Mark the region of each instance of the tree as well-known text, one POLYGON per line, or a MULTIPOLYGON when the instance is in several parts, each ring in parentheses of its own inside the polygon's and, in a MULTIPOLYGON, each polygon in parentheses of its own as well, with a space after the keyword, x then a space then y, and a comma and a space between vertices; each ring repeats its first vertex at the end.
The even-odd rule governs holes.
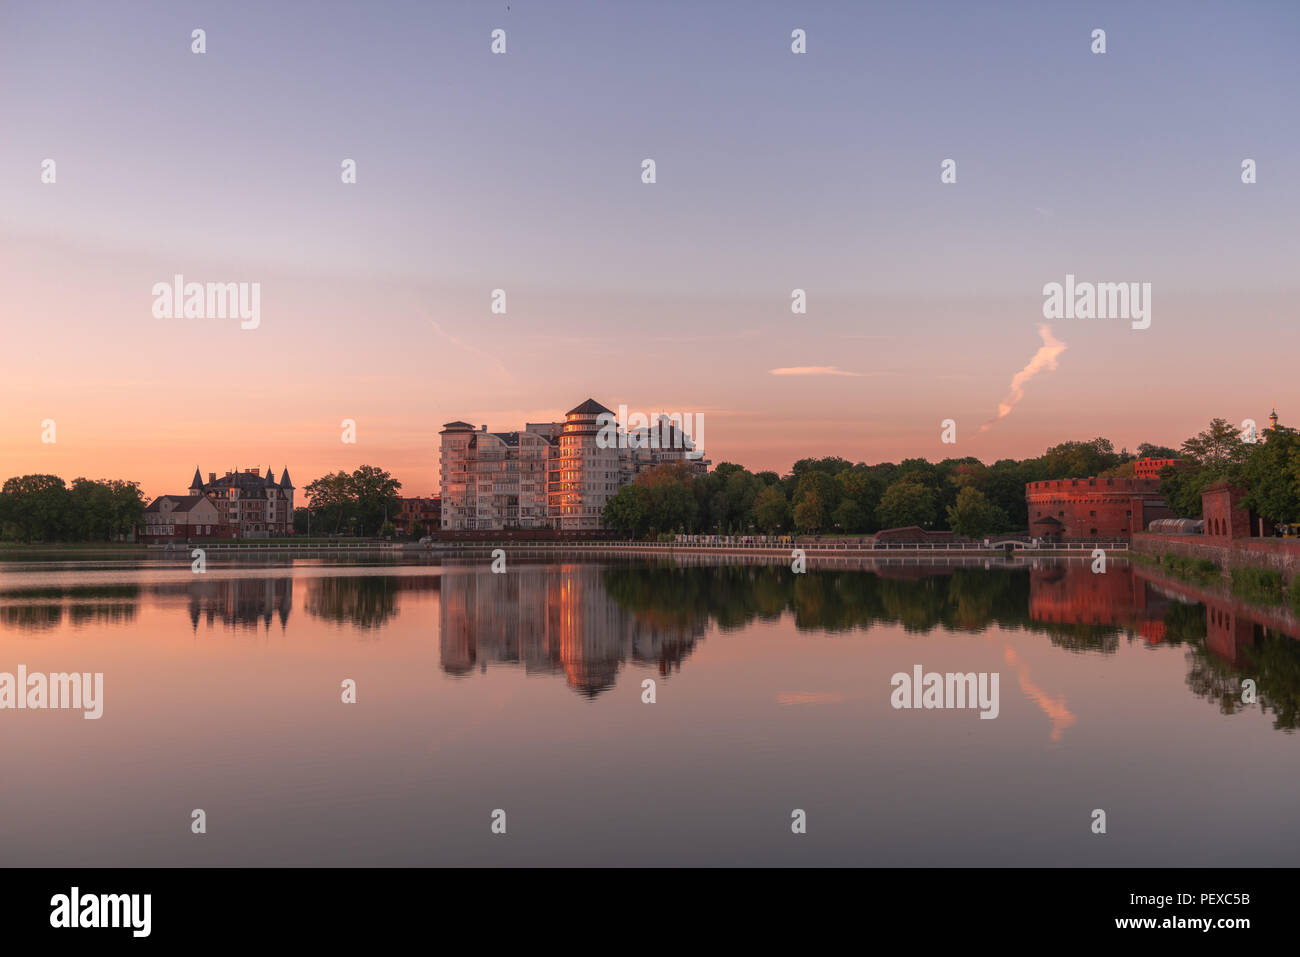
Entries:
POLYGON ((699 512, 699 506, 694 494, 691 474, 686 466, 676 463, 668 463, 656 467, 638 477, 637 481, 643 483, 649 494, 650 527, 659 532, 694 529, 699 512))
POLYGON ((920 483, 904 479, 895 482, 886 489, 877 508, 877 518, 882 528, 913 526, 927 527, 933 524, 935 517, 935 497, 933 491, 920 483))
POLYGON ((774 484, 765 488, 756 496, 752 511, 754 524, 768 534, 775 534, 786 529, 791 521, 790 506, 779 484, 774 484))
POLYGON ((950 528, 959 535, 972 538, 981 538, 989 533, 1007 528, 1007 517, 998 507, 989 502, 982 492, 972 487, 964 487, 958 493, 955 504, 947 508, 947 517, 950 528))
POLYGON ((793 508, 793 523, 800 532, 811 533, 820 531, 825 523, 824 507, 820 498, 815 491, 804 494, 802 500, 793 508))
POLYGON ((101 484, 106 484, 110 488, 112 503, 112 516, 110 526, 110 535, 131 535, 138 526, 142 524, 146 503, 138 482, 117 480, 101 480, 101 484))
POLYGON ((1238 464, 1245 460, 1251 446, 1243 441, 1237 429, 1223 418, 1215 418, 1210 423, 1207 429, 1185 441, 1182 445, 1182 452, 1199 464, 1205 466, 1217 466, 1238 464))
POLYGON ((79 477, 74 479, 68 496, 69 506, 65 532, 74 539, 86 541, 101 541, 109 539, 114 521, 113 492, 106 484, 79 477))
POLYGON ((309 500, 311 511, 317 514, 322 522, 322 528, 333 526, 334 533, 339 531, 352 506, 351 479, 349 474, 341 470, 315 479, 306 486, 304 491, 309 500))
POLYGON ((844 498, 834 512, 834 523, 841 532, 859 532, 865 530, 865 514, 856 501, 850 498, 844 498))
POLYGON ((9 519, 25 542, 31 542, 34 537, 47 541, 58 539, 64 528, 70 505, 70 494, 64 482, 59 476, 44 474, 33 474, 7 479, 0 493, 8 500, 5 510, 9 519))
POLYGON ((1107 439, 1099 437, 1089 441, 1068 441, 1049 448, 1038 461, 1041 479, 1056 479, 1094 476, 1121 463, 1122 457, 1114 451, 1112 443, 1107 439))
POLYGON ((390 538, 396 534, 396 526, 390 521, 384 521, 379 530, 378 535, 382 538, 390 538))
POLYGON ((1280 426, 1268 432, 1267 440, 1253 445, 1249 450, 1248 457, 1236 475, 1247 490, 1241 504, 1273 522, 1300 522, 1300 433, 1293 429, 1280 426))
POLYGON ((1179 516, 1193 518, 1200 517, 1202 513, 1202 503, 1201 494, 1203 489, 1217 478, 1211 471, 1204 468, 1177 468, 1170 466, 1161 470, 1160 476, 1161 480, 1160 492, 1171 509, 1179 516))
POLYGON ((396 514, 400 506, 398 493, 402 485, 387 471, 371 465, 362 465, 351 474, 350 489, 354 511, 360 523, 360 533, 364 536, 366 528, 376 528, 390 516, 396 514))
POLYGON ((805 532, 816 532, 830 528, 833 515, 842 497, 842 487, 832 473, 817 468, 807 470, 798 478, 792 501, 795 526, 805 532))
POLYGON ((602 515, 603 525, 629 538, 642 538, 647 534, 650 526, 650 493, 644 484, 634 483, 624 487, 606 502, 602 515))
POLYGON ((1144 442, 1139 444, 1137 454, 1138 458, 1153 458, 1157 459, 1178 458, 1181 453, 1174 449, 1167 447, 1144 442))

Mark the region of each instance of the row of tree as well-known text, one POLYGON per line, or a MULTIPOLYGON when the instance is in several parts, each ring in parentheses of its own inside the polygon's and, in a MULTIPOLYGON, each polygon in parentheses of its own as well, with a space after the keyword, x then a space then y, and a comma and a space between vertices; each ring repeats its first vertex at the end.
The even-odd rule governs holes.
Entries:
POLYGON ((1214 419, 1207 429, 1175 448, 1143 442, 1134 453, 1116 450, 1105 438, 1059 443, 1038 457, 1022 460, 1004 459, 987 466, 976 458, 946 459, 935 464, 920 458, 870 465, 834 457, 801 459, 785 477, 770 471, 753 473, 734 463, 723 463, 706 475, 694 474, 681 465, 665 465, 641 474, 608 502, 604 514, 605 525, 634 538, 679 532, 725 534, 869 534, 885 528, 916 526, 977 538, 997 532, 1023 532, 1029 527, 1025 488, 1029 482, 1080 477, 1130 477, 1138 458, 1181 458, 1183 462, 1162 472, 1162 490, 1176 513, 1194 518, 1201 513, 1200 492, 1210 483, 1227 478, 1248 488, 1247 506, 1277 521, 1300 521, 1300 455, 1294 430, 1280 428, 1266 433, 1267 441, 1249 441, 1222 419, 1214 419))
POLYGON ((1266 431, 1262 441, 1251 441, 1225 419, 1216 418, 1200 433, 1184 442, 1181 449, 1183 460, 1178 467, 1168 467, 1161 471, 1162 490, 1170 507, 1180 516, 1199 517, 1202 511, 1201 492, 1210 485, 1225 480, 1246 488, 1243 506, 1274 522, 1300 523, 1300 431, 1281 426, 1266 431))
POLYGON ((1024 530, 1028 523, 1025 484, 1032 481, 1102 474, 1142 456, 1176 456, 1175 450, 1149 444, 1140 445, 1137 455, 1116 451, 1108 440, 1101 438, 1065 443, 1049 448, 1042 456, 1025 460, 1003 459, 988 466, 973 457, 933 462, 920 458, 869 465, 837 457, 807 458, 796 462, 788 476, 769 471, 753 473, 734 463, 723 463, 707 475, 696 475, 677 465, 665 465, 642 474, 610 500, 604 514, 606 525, 634 537, 670 532, 742 534, 787 532, 865 534, 888 528, 912 525, 975 537, 1001 531, 1024 530))
POLYGON ((39 541, 79 541, 90 542, 111 541, 130 537, 143 518, 145 502, 138 483, 118 480, 91 480, 80 477, 74 479, 70 488, 58 475, 30 474, 8 478, 0 491, 0 537, 26 542, 39 541))

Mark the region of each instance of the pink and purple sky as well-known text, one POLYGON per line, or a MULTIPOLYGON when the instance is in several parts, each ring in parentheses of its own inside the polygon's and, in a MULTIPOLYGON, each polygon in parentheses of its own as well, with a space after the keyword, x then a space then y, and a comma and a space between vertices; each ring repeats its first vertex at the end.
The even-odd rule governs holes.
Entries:
POLYGON ((299 487, 327 471, 370 463, 390 469, 413 496, 437 492, 438 429, 457 418, 501 432, 558 416, 587 397, 635 410, 704 413, 708 458, 785 471, 800 456, 837 454, 853 460, 1028 457, 1059 441, 1103 435, 1129 449, 1144 441, 1175 445, 1216 416, 1299 423, 1300 135, 1295 122, 1300 8, 1290 4, 918 4, 668 3, 361 4, 52 3, 0 9, 0 478, 28 472, 138 479, 149 496, 184 490, 194 469, 288 468, 299 487), (1152 326, 1138 332, 1122 320, 1054 320, 1050 330, 1066 349, 1028 381, 1011 413, 981 433, 1040 346, 1044 283, 1079 280, 1152 283, 1152 326), (154 318, 152 286, 179 273, 193 281, 261 283, 261 326, 242 331, 237 320, 154 318), (507 30, 508 54, 490 54, 492 29, 507 30), (807 290, 808 314, 790 314, 792 289, 807 290), (789 52, 794 27, 808 31, 808 54, 789 52), (1108 53, 1090 53, 1092 29, 1107 30, 1108 53), (940 163, 957 160, 957 184, 940 184, 940 163), (941 420, 957 421, 957 444, 940 443, 941 420), (507 290, 507 315, 489 311, 494 288, 507 290), (357 445, 340 442, 342 419, 357 421, 357 445), (1242 159, 1257 161, 1258 183, 1241 184, 1242 159), (190 53, 192 29, 206 29, 207 53, 190 53), (340 183, 344 158, 357 160, 357 184, 340 183), (657 183, 640 182, 645 157, 656 159, 657 183), (44 159, 57 161, 57 183, 40 182, 44 159), (41 443, 42 420, 56 420, 57 442, 41 443))

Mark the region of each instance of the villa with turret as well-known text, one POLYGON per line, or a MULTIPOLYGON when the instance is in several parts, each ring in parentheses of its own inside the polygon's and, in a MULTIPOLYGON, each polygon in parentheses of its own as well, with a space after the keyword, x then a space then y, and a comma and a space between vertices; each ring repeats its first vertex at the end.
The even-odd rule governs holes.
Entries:
POLYGON ((277 483, 271 468, 263 476, 258 468, 228 471, 220 477, 210 472, 206 482, 197 466, 186 496, 164 494, 151 502, 145 511, 141 540, 146 542, 183 541, 201 538, 224 538, 253 539, 293 535, 294 489, 286 467, 277 483))

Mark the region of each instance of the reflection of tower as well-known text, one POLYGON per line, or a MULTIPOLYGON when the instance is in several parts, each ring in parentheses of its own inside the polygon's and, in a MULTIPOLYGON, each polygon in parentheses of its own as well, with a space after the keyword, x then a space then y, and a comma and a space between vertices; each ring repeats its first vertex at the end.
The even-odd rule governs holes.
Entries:
POLYGON ((560 627, 557 644, 561 663, 570 687, 592 698, 613 685, 623 657, 622 643, 627 617, 601 586, 599 568, 591 566, 564 566, 557 587, 560 627))
POLYGON ((467 569, 444 566, 440 589, 440 647, 442 668, 449 674, 466 674, 490 661, 524 666, 528 673, 563 673, 572 688, 591 697, 614 685, 620 665, 626 660, 634 625, 631 616, 620 608, 603 587, 600 568, 595 566, 516 566, 503 576, 481 568, 467 569))
POLYGON ((440 635, 440 660, 443 670, 451 674, 462 675, 472 671, 476 655, 472 617, 469 613, 472 600, 471 590, 475 577, 473 573, 444 567, 439 589, 440 635))
POLYGON ((195 630, 202 618, 210 629, 219 618, 223 624, 253 627, 260 621, 268 630, 274 617, 278 617, 283 631, 292 609, 292 595, 293 579, 288 576, 278 577, 205 580, 192 582, 187 586, 190 620, 195 630))
POLYGON ((1207 625, 1206 644, 1208 649, 1221 659, 1237 668, 1249 667, 1250 662, 1246 650, 1255 646, 1257 634, 1263 628, 1244 616, 1238 615, 1226 604, 1208 602, 1207 607, 1207 625))
POLYGON ((1121 566, 1110 567, 1105 574, 1094 574, 1089 563, 1054 563, 1031 569, 1029 606, 1030 620, 1063 624, 1114 625, 1129 621, 1135 606, 1133 577, 1129 568, 1121 566))

